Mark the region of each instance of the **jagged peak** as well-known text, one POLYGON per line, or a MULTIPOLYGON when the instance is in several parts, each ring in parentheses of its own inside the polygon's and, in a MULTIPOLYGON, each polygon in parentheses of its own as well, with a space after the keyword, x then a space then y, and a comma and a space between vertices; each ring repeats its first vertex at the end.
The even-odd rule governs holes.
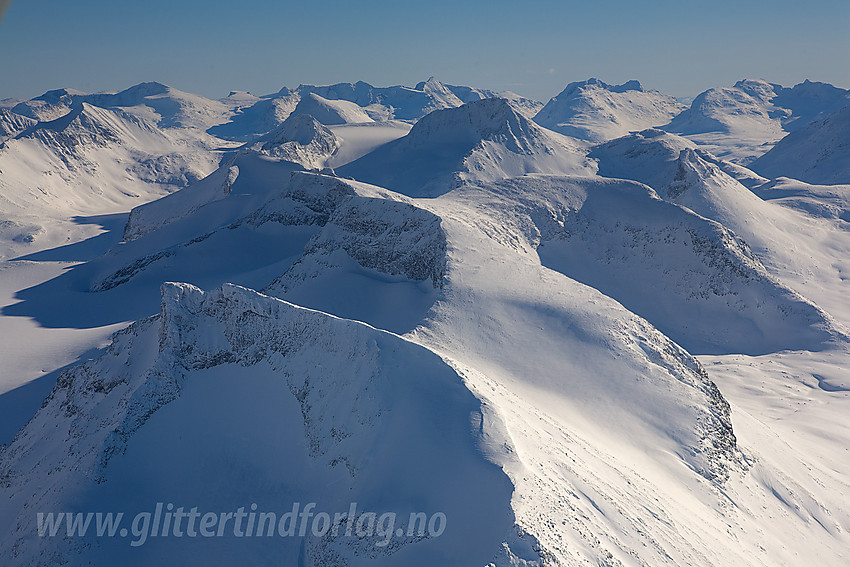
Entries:
POLYGON ((430 76, 426 81, 422 81, 415 85, 415 90, 425 91, 428 90, 435 90, 441 92, 450 92, 444 83, 440 81, 433 76, 430 76))
POLYGON ((824 91, 832 93, 836 92, 841 93, 850 94, 850 90, 839 87, 827 82, 819 81, 813 81, 807 78, 805 80, 794 85, 790 90, 795 91, 807 92, 812 91, 818 92, 819 91, 824 91))

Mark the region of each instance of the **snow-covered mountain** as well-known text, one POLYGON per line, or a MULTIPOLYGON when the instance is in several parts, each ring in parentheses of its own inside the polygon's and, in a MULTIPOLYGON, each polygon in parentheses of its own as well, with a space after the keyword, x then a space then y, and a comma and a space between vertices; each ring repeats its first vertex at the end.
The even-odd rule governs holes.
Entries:
MULTIPOLYGON (((193 133, 184 128, 161 128, 134 108, 132 113, 119 108, 108 109, 78 101, 66 114, 53 120, 34 123, 0 145, 0 219, 21 228, 20 234, 10 234, 12 242, 22 242, 43 248, 66 240, 76 230, 68 221, 74 215, 96 215, 119 212, 185 186, 205 176, 214 169, 220 156, 213 152, 203 133, 193 133), (47 226, 46 219, 56 219, 60 225, 47 226)), ((14 251, 27 249, 12 245, 14 251)))
POLYGON ((373 121, 365 111, 355 103, 344 100, 328 100, 314 93, 306 93, 293 111, 293 114, 306 114, 312 116, 321 123, 327 125, 333 125, 351 123, 361 123, 373 121))
MULTIPOLYGON (((280 436, 280 426, 272 426, 269 439, 277 439, 286 461, 268 462, 266 450, 251 450, 237 434, 232 440, 285 489, 255 499, 277 501, 288 493, 342 507, 353 497, 363 506, 410 507, 411 492, 405 482, 388 494, 386 478, 404 477, 407 472, 387 468, 388 461, 407 463, 427 507, 456 517, 456 531, 426 542, 396 540, 388 552, 414 563, 438 556, 508 563, 510 557, 567 553, 559 539, 580 542, 590 553, 603 555, 605 544, 583 536, 585 503, 571 506, 557 533, 543 533, 540 522, 566 487, 523 465, 517 454, 555 454, 537 435, 510 438, 500 415, 523 398, 539 407, 524 418, 530 425, 546 414, 552 434, 565 435, 573 427, 590 427, 606 438, 641 430, 641 445, 669 446, 671 457, 659 466, 675 471, 680 458, 707 491, 738 466, 726 405, 697 363, 660 334, 611 300, 561 276, 541 282, 542 268, 534 259, 447 215, 441 230, 432 224, 438 217, 377 188, 348 183, 347 196, 335 179, 299 175, 287 194, 318 202, 333 211, 303 257, 321 275, 327 268, 309 257, 349 255, 373 287, 388 289, 413 279, 443 290, 443 299, 429 324, 413 337, 452 361, 450 369, 441 358, 399 338, 353 322, 302 309, 230 286, 206 295, 189 286, 165 286, 161 315, 124 330, 102 357, 63 376, 52 400, 3 456, 6 487, 22 497, 44 485, 40 463, 49 454, 58 491, 46 493, 39 507, 63 507, 72 491, 85 490, 91 506, 104 506, 119 494, 132 495, 122 506, 137 505, 159 490, 206 495, 221 494, 214 487, 228 484, 226 468, 205 486, 195 476, 218 461, 222 441, 201 445, 185 425, 195 420, 181 405, 211 412, 209 395, 217 395, 223 412, 248 426, 230 407, 229 387, 242 389, 243 411, 265 423, 291 423, 296 436, 280 436), (503 340, 525 336, 525 326, 547 324, 560 350, 539 343, 534 350, 553 358, 531 375, 513 354, 530 348, 524 340, 511 346, 503 340), (479 272, 489 286, 472 285, 483 252, 514 259, 509 277, 501 281, 479 272), (54 425, 70 402, 80 418, 66 422, 67 440, 55 438, 70 450, 56 451, 33 441, 54 425), (614 388, 623 398, 608 398, 605 407, 623 418, 596 425, 579 425, 576 402, 591 416, 602 399, 597 392, 614 388), (152 469, 173 450, 185 454, 183 487, 152 469), (468 334, 466 319, 476 316, 479 301, 491 305, 492 326, 468 334), (190 453, 156 443, 158 428, 181 430, 190 453), (523 307, 505 293, 508 280, 513 290, 558 310, 559 316, 523 307), (438 397, 413 390, 406 408, 403 394, 384 384, 382 377, 397 382, 400 371, 406 378, 397 384, 427 385, 438 397), (451 413, 466 396, 456 419, 466 425, 477 401, 480 425, 456 438, 451 413), (161 477, 167 485, 128 492, 120 488, 136 481, 126 471, 137 471, 137 479, 161 477), (647 396, 669 406, 662 422, 634 400, 647 396), (368 449, 389 433, 412 454, 408 459, 393 442, 384 446, 385 458, 368 449), (101 389, 96 385, 132 359, 133 373, 101 389), (608 384, 593 380, 597 363, 615 369, 608 384), (257 384, 267 409, 252 402, 244 380, 257 384), (594 321, 588 297, 607 306, 605 320, 594 321), (560 393, 541 407, 532 392, 538 388, 560 393), (470 484, 443 479, 434 467, 453 477, 466 468, 470 484), (513 507, 511 491, 520 491, 532 506, 513 507), (592 348, 602 358, 574 359, 571 353, 592 348), (443 232, 455 250, 466 240, 463 254, 448 257, 443 232), (456 385, 448 403, 439 397, 450 393, 434 372, 456 385), (350 378, 351 360, 361 360, 357 373, 366 383, 350 378), (439 424, 430 442, 423 424, 439 424), (330 482, 340 483, 336 497, 323 488, 330 482), (467 526, 484 522, 492 528, 478 526, 471 541, 467 526), (582 329, 555 324, 561 316, 582 329), (503 334, 496 341, 484 339, 497 328, 503 334), (502 384, 496 391, 486 387, 492 379, 502 384), (618 328, 623 335, 609 336, 609 328, 618 328), (405 371, 415 365, 422 378, 405 371), (367 363, 370 343, 376 358, 367 363), (439 420, 427 415, 439 408, 439 420), (487 354, 498 347, 501 356, 487 354), (90 470, 88 478, 75 471, 90 470)), ((110 546, 76 549, 61 540, 46 549, 18 539, 34 521, 23 515, 21 527, 7 541, 24 561, 51 556, 82 559, 112 557, 110 546)), ((307 542, 309 564, 319 565, 332 550, 354 565, 376 558, 360 540, 317 538, 307 542)), ((599 445, 579 450, 586 458, 605 459, 613 448, 599 445)), ((303 544, 273 545, 274 553, 297 556, 303 544)), ((629 456, 609 473, 640 481, 628 468, 629 456)), ((233 493, 218 502, 205 496, 203 506, 223 505, 233 493)), ((444 215, 458 203, 434 203, 444 215)), ((586 476, 590 471, 580 467, 573 472, 586 476)), ((613 490, 599 483, 592 490, 613 490)), ((233 475, 246 467, 242 460, 233 475)))
MULTIPOLYGON (((165 284, 160 315, 135 324, 119 334, 101 357, 63 375, 44 410, 5 454, 2 475, 6 489, 17 495, 14 506, 4 506, 3 523, 21 522, 21 529, 2 542, 18 562, 68 561, 113 561, 120 549, 107 546, 86 550, 61 537, 45 543, 20 536, 34 527, 34 514, 10 515, 23 501, 44 509, 71 505, 73 494, 87 493, 86 506, 127 508, 142 504, 149 498, 192 498, 209 510, 232 505, 238 492, 250 493, 252 501, 282 504, 288 498, 318 502, 329 510, 347 510, 352 500, 364 511, 408 510, 416 500, 429 514, 438 511, 456 518, 437 539, 422 541, 421 537, 398 538, 384 548, 356 538, 311 538, 305 549, 300 538, 267 538, 256 557, 273 557, 288 564, 359 564, 388 557, 413 565, 429 565, 443 557, 467 564, 487 561, 513 526, 508 476, 481 453, 496 441, 485 438, 483 403, 466 388, 461 377, 437 355, 400 337, 354 322, 311 311, 230 285, 206 294, 186 284, 165 284), (201 425, 206 416, 219 412, 230 416, 211 428, 201 425), (164 444, 156 431, 181 430, 181 435, 164 444), (183 470, 178 479, 162 467, 167 461, 183 470), (49 430, 53 431, 54 447, 37 442, 49 430), (115 372, 129 364, 133 368, 120 379, 115 372), (476 419, 484 430, 469 428, 470 419, 476 419), (34 489, 43 494, 35 502, 29 495, 34 489), (251 471, 250 486, 244 485, 246 472, 251 471), (464 526, 477 525, 473 535, 464 526)), ((181 562, 213 562, 244 557, 244 552, 222 541, 204 551, 172 549, 181 562)), ((131 560, 141 565, 164 551, 150 549, 131 560)))
POLYGON ((795 130, 781 140, 768 152, 750 164, 752 169, 770 178, 789 177, 815 184, 850 184, 850 98, 847 106, 822 120, 814 122, 795 130))
MULTIPOLYGON (((760 506, 784 529, 798 525, 782 514, 784 504, 758 496, 769 490, 794 491, 805 503, 802 514, 818 514, 818 496, 799 484, 763 484, 762 475, 774 478, 783 465, 765 457, 752 474, 740 459, 725 402, 695 359, 647 323, 607 296, 544 266, 551 261, 534 251, 577 232, 589 217, 632 235, 625 218, 648 220, 645 208, 658 208, 659 221, 674 227, 685 218, 695 229, 712 223, 660 201, 641 185, 572 177, 531 176, 480 188, 466 187, 434 199, 412 200, 377 187, 316 175, 296 174, 281 193, 274 189, 276 176, 264 171, 269 184, 264 203, 242 223, 228 223, 205 240, 221 251, 238 226, 268 233, 270 225, 315 227, 301 255, 267 290, 329 311, 309 311, 231 285, 205 294, 187 285, 166 285, 160 314, 124 330, 101 356, 64 374, 47 404, 3 455, 4 490, 20 499, 4 513, 4 521, 20 523, 5 541, 22 563, 48 557, 76 561, 107 561, 126 555, 125 541, 26 540, 35 522, 16 503, 27 501, 47 510, 69 507, 140 509, 152 498, 188 499, 205 508, 234 507, 243 496, 263 503, 312 499, 335 511, 355 498, 361 507, 409 511, 413 497, 426 510, 443 510, 460 525, 432 541, 392 537, 392 547, 377 551, 359 537, 259 541, 251 556, 299 557, 308 565, 323 565, 329 556, 352 565, 404 558, 406 565, 448 556, 511 565, 518 561, 574 563, 582 558, 642 558, 660 564, 677 564, 686 556, 710 565, 731 554, 743 565, 764 539, 749 521, 718 512, 712 503, 721 487, 737 501, 760 506), (264 471, 275 487, 247 492, 222 488, 239 485, 247 471, 264 471), (330 315, 338 313, 370 322, 415 329, 405 339, 330 315), (669 486, 687 486, 700 495, 681 508, 669 486), (697 540, 683 535, 707 524, 725 526, 697 540), (390 462, 419 471, 410 478, 417 488, 391 480, 409 474, 390 462), (222 415, 212 432, 197 415, 222 415), (432 396, 394 388, 432 387, 432 396), (742 535, 728 539, 725 529, 730 520, 742 535), (389 431, 394 442, 372 449, 389 431), (48 432, 62 450, 40 441, 48 432), (183 433, 163 444, 165 430, 183 433), (176 465, 183 471, 179 479, 168 472, 176 465), (447 383, 457 392, 444 401, 447 383), (255 431, 247 445, 242 431, 255 431)), ((200 552, 166 539, 146 543, 135 559, 142 563, 165 552, 191 560, 241 553, 225 539, 200 552)), ((577 248, 611 249, 615 240, 601 241, 590 228, 577 248)), ((667 266, 667 278, 681 282, 675 270, 691 271, 678 257, 667 266)), ((759 279, 742 275, 732 287, 760 289, 759 279)), ((677 243, 670 241, 650 255, 638 249, 626 253, 645 261, 677 243)), ((239 173, 261 175, 261 162, 243 162, 239 173)), ((202 206, 185 219, 216 217, 202 206)), ((710 261, 704 265, 722 275, 727 269, 710 261)), ((253 486, 270 486, 253 473, 253 486)), ((698 260, 705 248, 689 248, 698 260)), ((660 246, 653 236, 644 246, 660 246)))
MULTIPOLYGON (((515 95, 441 83, 433 78, 412 87, 374 87, 363 82, 301 87, 261 97, 236 91, 216 102, 149 82, 119 93, 91 95, 60 89, 0 111, 0 234, 22 258, 0 262, 0 444, 0 549, 11 565, 280 563, 296 565, 667 566, 751 566, 842 565, 850 540, 847 465, 850 344, 847 275, 850 271, 850 186, 807 184, 725 159, 737 151, 729 129, 682 135, 650 127, 669 122, 678 104, 637 84, 574 83, 542 109, 556 124, 544 127, 527 117, 540 104, 515 95), (137 513, 153 512, 158 502, 171 523, 184 509, 232 515, 214 537, 141 532, 137 513), (113 536, 39 535, 39 512, 124 512, 113 536), (304 534, 267 521, 314 502, 304 534), (414 512, 440 523, 440 533, 411 531, 414 512), (345 533, 345 526, 371 520, 378 533, 345 533), (704 135, 715 136, 723 155, 710 152, 704 135)), ((749 80, 718 96, 710 128, 737 127, 757 139, 776 124, 835 150, 830 167, 839 170, 841 151, 820 115, 845 92, 816 82, 789 89, 749 80)))
POLYGON ((39 121, 16 113, 4 108, 0 108, 0 139, 11 137, 35 125, 39 121))
POLYGON ((712 164, 724 173, 748 188, 755 188, 769 181, 746 167, 716 157, 688 139, 656 129, 647 129, 598 145, 587 154, 598 161, 599 174, 606 177, 630 179, 642 182, 654 188, 663 196, 670 192, 679 193, 683 191, 671 189, 671 184, 682 180, 685 174, 680 172, 679 160, 684 150, 689 150, 685 155, 695 154, 699 159, 712 164))
POLYGON ((224 120, 228 109, 223 103, 192 94, 155 82, 148 82, 139 84, 116 93, 103 93, 89 94, 67 89, 50 91, 30 101, 24 101, 13 107, 11 111, 42 121, 55 120, 82 103, 103 108, 121 108, 127 112, 137 114, 163 127, 196 128, 205 129, 224 120))
POLYGON ((406 136, 382 146, 360 159, 339 169, 339 174, 385 187, 413 196, 438 195, 466 183, 486 182, 527 173, 591 173, 592 169, 577 143, 547 132, 519 113, 506 100, 497 98, 475 101, 454 109, 433 112, 417 122, 406 136))
POLYGON ((843 300, 834 292, 842 287, 843 275, 850 266, 846 255, 850 248, 850 241, 843 231, 825 231, 823 217, 840 218, 844 214, 841 201, 827 201, 822 191, 807 208, 791 208, 772 202, 780 192, 768 189, 772 184, 745 168, 717 158, 683 138, 656 130, 648 130, 606 143, 593 149, 589 155, 598 159, 600 176, 631 179, 645 183, 654 188, 662 198, 685 207, 722 224, 743 240, 772 274, 800 293, 814 300, 828 311, 841 315, 843 300), (830 213, 820 210, 831 206, 830 213))
POLYGON ((56 89, 47 92, 39 96, 27 101, 22 101, 10 108, 14 113, 31 118, 37 121, 50 121, 65 115, 80 98, 86 96, 86 93, 70 89, 56 89))
POLYGON ((352 102, 368 111, 374 118, 387 120, 392 119, 415 121, 435 110, 459 106, 463 103, 444 85, 432 77, 427 81, 420 83, 414 88, 402 86, 376 87, 362 81, 352 84, 344 83, 327 86, 300 85, 297 90, 303 98, 309 92, 330 100, 342 100, 352 102))
POLYGON ((685 108, 675 98, 652 90, 645 90, 638 81, 633 80, 621 85, 609 85, 595 78, 584 81, 571 83, 559 94, 548 102, 534 117, 534 121, 542 126, 566 135, 594 142, 604 141, 619 137, 633 131, 665 124, 685 108))
POLYGON ((235 108, 228 121, 211 127, 207 132, 226 140, 251 141, 268 134, 277 128, 288 118, 300 101, 300 95, 284 87, 278 93, 260 98, 251 104, 235 108))
POLYGON ((335 134, 309 114, 303 114, 295 112, 276 130, 260 140, 262 144, 262 151, 267 154, 300 164, 307 168, 322 168, 330 157, 339 149, 340 143, 335 134))
MULTIPOLYGON (((404 121, 412 123, 435 110, 457 107, 465 103, 488 98, 504 98, 519 112, 530 118, 544 106, 540 102, 509 92, 500 92, 464 86, 446 85, 432 77, 412 87, 399 86, 376 87, 362 81, 323 86, 301 85, 294 89, 282 88, 279 92, 259 98, 251 104, 240 104, 227 122, 213 126, 209 129, 210 133, 228 140, 251 141, 274 130, 291 114, 298 112, 312 115, 324 125, 356 123, 404 121)), ((225 104, 239 104, 224 99, 225 104)), ((241 96, 240 101, 248 100, 241 96)))
POLYGON ((774 144, 789 132, 801 128, 815 120, 827 116, 850 103, 850 92, 825 83, 806 81, 790 88, 760 80, 744 79, 730 87, 708 89, 696 97, 689 108, 663 128, 667 131, 685 135, 721 157, 725 157, 745 165, 767 152, 774 144))

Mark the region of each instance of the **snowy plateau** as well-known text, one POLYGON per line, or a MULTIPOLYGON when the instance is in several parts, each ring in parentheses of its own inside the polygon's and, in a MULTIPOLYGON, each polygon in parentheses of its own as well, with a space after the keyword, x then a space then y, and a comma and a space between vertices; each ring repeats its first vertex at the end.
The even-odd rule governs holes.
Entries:
POLYGON ((850 91, 810 80, 791 87, 750 79, 699 94, 690 105, 633 81, 614 86, 595 79, 572 83, 545 104, 511 93, 444 84, 433 78, 411 87, 366 84, 304 85, 263 96, 238 91, 215 101, 154 82, 94 95, 61 88, 27 101, 0 100, 0 563, 4 565, 196 565, 549 567, 725 566, 847 566, 850 556, 850 91), (178 523, 176 510, 243 514, 245 529, 220 517, 217 533, 140 524, 154 509, 178 523), (279 516, 311 502, 313 524, 299 533, 254 528, 255 511, 279 516), (69 522, 99 513, 125 515, 112 535, 69 522), (374 526, 379 514, 384 532, 346 531, 344 525, 374 526), (427 532, 412 523, 419 513, 431 518, 427 532), (69 521, 45 528, 46 516, 69 521))

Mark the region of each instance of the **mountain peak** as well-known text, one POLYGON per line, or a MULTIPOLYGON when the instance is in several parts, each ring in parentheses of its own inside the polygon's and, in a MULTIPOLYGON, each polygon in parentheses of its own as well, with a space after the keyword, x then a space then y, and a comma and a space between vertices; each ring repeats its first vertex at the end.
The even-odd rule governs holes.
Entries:
POLYGON ((605 90, 616 93, 623 93, 629 91, 646 92, 638 80, 630 80, 620 85, 612 85, 604 82, 594 77, 592 77, 584 81, 570 82, 561 93, 554 98, 561 99, 572 96, 577 95, 587 89, 598 89, 605 90))
POLYGON ((424 90, 429 87, 445 88, 445 85, 434 76, 430 76, 426 81, 419 82, 414 88, 417 90, 424 90))
POLYGON ((374 122, 362 107, 351 101, 340 99, 329 99, 313 92, 305 92, 292 114, 309 114, 319 122, 326 125, 336 125, 350 123, 363 123, 374 122))
POLYGON ((434 91, 444 93, 449 93, 451 92, 446 85, 437 79, 433 76, 431 76, 425 81, 423 81, 415 85, 414 89, 422 91, 434 91))
POLYGON ((369 154, 337 170, 339 174, 394 190, 409 196, 435 196, 452 190, 464 184, 478 184, 533 173, 562 174, 589 174, 590 167, 583 154, 563 138, 547 132, 519 113, 503 98, 489 98, 470 102, 459 107, 433 111, 418 121, 406 136, 386 144, 369 154))
POLYGON ((153 81, 148 82, 143 82, 130 87, 117 94, 124 94, 129 95, 131 93, 141 97, 152 96, 163 94, 173 89, 167 85, 153 81))
POLYGON ((293 114, 282 123, 279 128, 268 135, 269 144, 277 144, 285 142, 297 142, 303 145, 310 143, 319 132, 329 134, 331 132, 315 119, 312 115, 306 114, 293 114))
POLYGON ((327 158, 333 154, 340 146, 338 139, 331 131, 309 114, 293 114, 282 123, 279 128, 275 130, 265 137, 266 142, 262 145, 262 151, 268 155, 297 163, 309 168, 319 169, 323 166, 327 158))
POLYGON ((766 103, 772 100, 783 87, 777 84, 773 84, 761 79, 744 79, 735 83, 734 87, 748 94, 758 100, 766 103))
POLYGON ((550 100, 534 117, 534 121, 544 127, 562 134, 593 142, 603 142, 623 136, 630 132, 666 124, 686 107, 672 97, 653 90, 645 90, 638 81, 632 80, 620 85, 610 85, 594 78, 584 81, 571 83, 558 95, 550 100))
POLYGON ((68 98, 87 94, 73 89, 64 88, 58 89, 50 90, 39 96, 34 98, 33 100, 38 100, 47 102, 52 104, 56 104, 67 99, 68 98))
POLYGON ((538 127, 511 107, 507 100, 499 98, 489 98, 468 103, 458 107, 435 111, 422 118, 411 130, 409 135, 411 140, 421 143, 477 143, 482 140, 499 138, 505 140, 517 151, 522 147, 526 147, 529 140, 537 139, 541 135, 538 127))

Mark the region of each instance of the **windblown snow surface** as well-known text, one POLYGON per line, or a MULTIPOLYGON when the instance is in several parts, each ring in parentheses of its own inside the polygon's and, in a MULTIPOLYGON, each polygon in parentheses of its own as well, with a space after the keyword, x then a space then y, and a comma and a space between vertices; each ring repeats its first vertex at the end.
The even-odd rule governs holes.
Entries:
MULTIPOLYGON (((704 145, 694 109, 716 108, 759 103, 735 124, 758 141, 787 127, 808 140, 826 140, 840 89, 812 82, 790 89, 751 81, 709 96, 661 130, 679 109, 674 100, 636 84, 574 83, 545 107, 516 95, 444 84, 432 78, 413 87, 374 87, 365 83, 303 86, 260 97, 238 92, 215 102, 151 82, 117 93, 90 95, 62 89, 1 111, 0 233, 6 257, 0 265, 0 357, 0 548, 8 565, 326 565, 599 566, 843 566, 850 560, 850 376, 850 314, 846 300, 850 275, 850 193, 847 185, 814 185, 730 161, 742 148, 720 136, 704 145), (336 529, 249 536, 230 527, 215 537, 113 535, 39 535, 38 513, 125 513, 124 526, 159 503, 206 512, 286 512, 310 502, 336 529), (345 533, 345 523, 369 521, 369 513, 395 513, 386 534, 345 533), (445 519, 439 534, 408 529, 416 512, 445 519)), ((840 171, 841 160, 830 158, 820 168, 840 171)))

